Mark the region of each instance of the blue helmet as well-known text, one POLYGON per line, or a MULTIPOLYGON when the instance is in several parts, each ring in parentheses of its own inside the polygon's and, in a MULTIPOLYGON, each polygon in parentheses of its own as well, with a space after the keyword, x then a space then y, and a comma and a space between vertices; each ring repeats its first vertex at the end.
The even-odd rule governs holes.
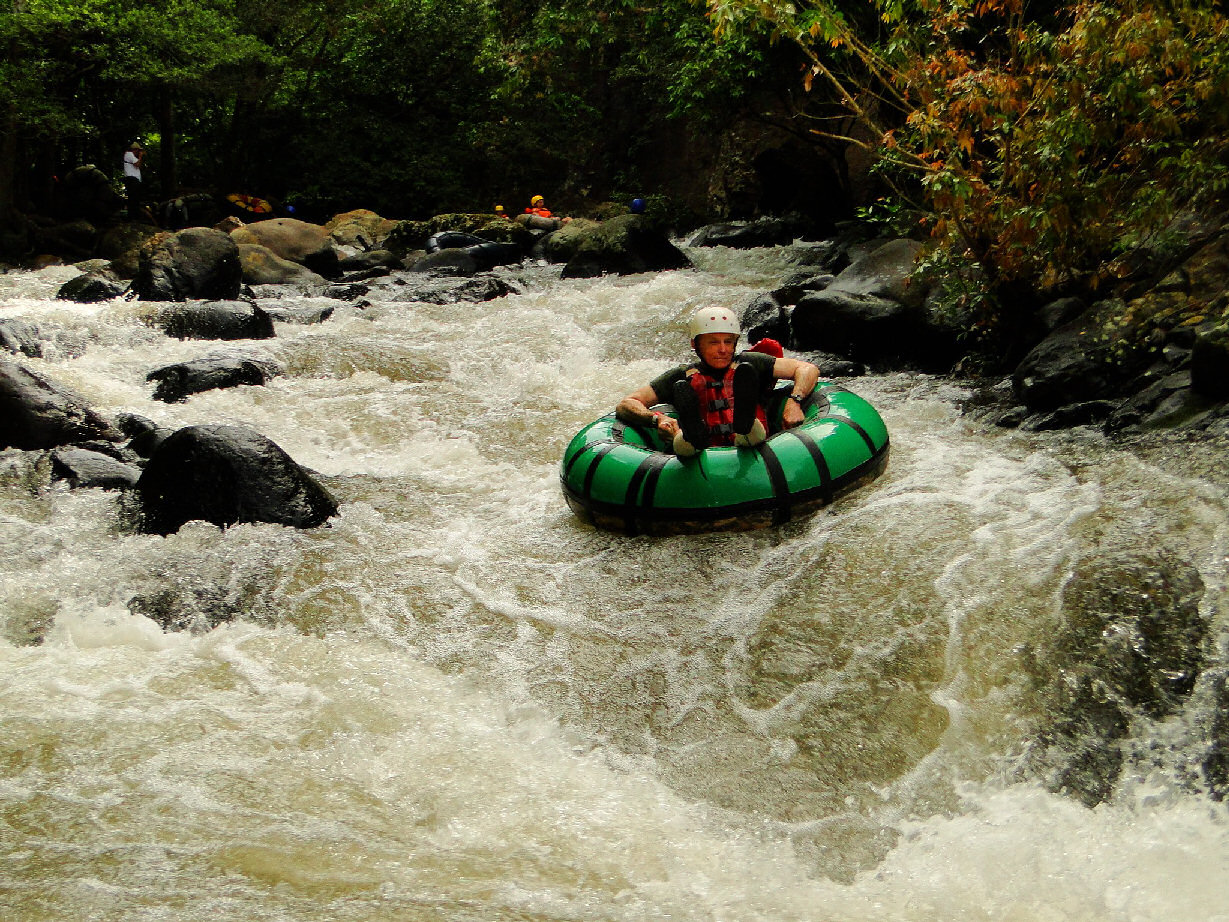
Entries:
POLYGON ((630 207, 631 213, 636 214, 640 214, 644 212, 645 208, 645 203, 643 199, 640 198, 636 198, 632 200, 630 207))

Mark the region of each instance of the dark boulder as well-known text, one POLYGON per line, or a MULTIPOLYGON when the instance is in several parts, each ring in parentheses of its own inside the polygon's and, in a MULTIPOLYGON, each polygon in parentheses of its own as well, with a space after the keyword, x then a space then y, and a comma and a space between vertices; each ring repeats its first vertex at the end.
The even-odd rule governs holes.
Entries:
POLYGON ((0 209, 0 257, 18 258, 28 253, 31 249, 34 240, 32 223, 27 216, 13 209, 0 209))
POLYGON ((859 256, 837 275, 824 290, 876 297, 893 301, 912 309, 921 309, 931 288, 929 282, 914 272, 922 247, 919 242, 907 239, 895 239, 878 245, 864 255, 859 256))
POLYGON ((1224 799, 1229 792, 1229 677, 1222 673, 1214 677, 1210 684, 1215 703, 1210 729, 1211 743, 1203 760, 1202 769, 1213 799, 1220 801, 1224 799))
POLYGON ((123 437, 106 419, 86 405, 81 398, 10 359, 0 355, 0 449, 13 448, 28 450, 46 449, 96 439, 118 441, 123 437))
POLYGON ((321 294, 325 297, 330 299, 350 302, 357 301, 371 292, 371 285, 359 283, 328 285, 321 294))
POLYGON ((790 317, 791 339, 796 348, 819 349, 840 354, 856 360, 870 363, 909 356, 915 352, 922 327, 920 313, 897 302, 873 295, 836 291, 830 289, 806 294, 799 300, 790 317))
POLYGON ((56 294, 57 299, 72 301, 76 303, 97 303, 121 296, 126 289, 118 279, 103 273, 85 273, 63 284, 56 294))
POLYGON ((479 261, 464 248, 446 248, 430 252, 410 264, 409 271, 417 273, 431 273, 455 276, 473 276, 479 272, 479 261))
MULTIPOLYGON (((860 362, 875 363, 895 362, 909 364, 926 371, 947 372, 960 355, 957 331, 946 326, 926 304, 932 284, 915 270, 921 244, 909 239, 875 240, 850 245, 845 251, 853 260, 830 281, 822 274, 794 280, 801 292, 790 318, 794 348, 824 349, 860 362)), ((793 294, 785 285, 785 295, 793 294)))
POLYGON ((783 343, 789 343, 789 314, 773 294, 766 293, 760 295, 741 311, 739 321, 746 343, 750 345, 765 337, 773 338, 783 343))
POLYGON ((1208 417, 1215 407, 1214 401, 1193 391, 1191 371, 1176 372, 1157 379, 1119 404, 1106 422, 1106 431, 1113 432, 1133 428, 1147 429, 1183 427, 1197 425, 1208 417))
POLYGON ((385 278, 391 275, 391 269, 386 266, 373 266, 368 268, 346 273, 342 281, 350 284, 367 281, 380 278, 385 278))
POLYGON ((691 267, 690 261, 668 238, 664 233, 641 215, 629 214, 613 218, 599 225, 581 239, 574 254, 568 261, 562 273, 563 278, 587 278, 609 273, 624 275, 655 271, 664 271, 691 267))
POLYGON ((354 273, 380 268, 388 270, 397 270, 405 268, 401 258, 386 249, 379 249, 364 252, 339 259, 339 268, 347 275, 354 273))
POLYGON ((814 364, 819 370, 823 379, 861 376, 866 374, 866 367, 863 363, 854 361, 844 357, 824 352, 794 352, 791 357, 814 364))
MULTIPOLYGON (((284 305, 273 302, 266 302, 262 308, 274 321, 299 325, 312 325, 321 323, 331 318, 337 306, 324 298, 316 300, 306 300, 284 305)), ((353 296, 356 298, 367 292, 366 286, 353 286, 362 290, 353 296)), ((326 293, 326 297, 330 296, 328 292, 335 290, 330 288, 326 293)), ((347 297, 342 297, 341 300, 352 300, 347 297)))
POLYGON ((51 474, 53 479, 66 480, 74 489, 87 488, 100 488, 106 490, 124 490, 134 488, 141 474, 141 468, 115 459, 109 455, 83 448, 59 448, 51 453, 51 474))
POLYGON ((161 234, 151 239, 142 250, 139 269, 133 283, 133 289, 141 300, 164 301, 180 301, 200 299, 234 299, 239 295, 242 283, 242 268, 236 243, 228 234, 214 229, 193 227, 171 234, 161 234))
POLYGON ((80 219, 95 225, 109 224, 124 209, 124 199, 107 174, 90 163, 70 170, 56 188, 56 205, 58 213, 71 220, 80 219))
POLYGON ((246 301, 227 300, 223 301, 195 301, 164 308, 157 313, 153 321, 169 335, 181 339, 221 340, 266 339, 274 337, 275 333, 272 319, 269 314, 257 305, 246 301))
POLYGON ((185 400, 191 394, 246 385, 261 386, 276 376, 284 373, 284 368, 272 359, 225 353, 217 353, 162 367, 149 373, 146 379, 157 384, 152 398, 169 403, 185 400))
POLYGON ((175 432, 174 430, 159 426, 151 420, 135 414, 121 414, 117 421, 120 429, 129 440, 124 448, 137 459, 148 459, 162 442, 175 432))
POLYGON ((143 514, 143 531, 168 535, 189 521, 202 520, 221 527, 242 523, 270 523, 302 528, 318 527, 338 512, 337 502, 313 476, 294 462, 278 445, 259 433, 233 426, 213 425, 182 428, 159 445, 147 465, 137 485, 143 514))
POLYGON ((424 275, 421 281, 417 281, 398 292, 397 300, 414 301, 433 304, 480 303, 502 297, 517 290, 504 280, 493 276, 481 275, 470 278, 424 275))
POLYGON ((747 223, 729 223, 709 225, 694 233, 685 244, 690 247, 709 247, 720 246, 743 249, 784 245, 790 244, 806 230, 796 222, 778 218, 763 218, 747 223))
POLYGON ((1032 410, 1048 411, 1067 405, 1114 396, 1118 379, 1106 346, 1099 338, 1101 328, 1094 318, 1086 314, 1072 322, 1061 326, 1044 339, 1027 354, 1013 372, 1012 379, 1017 397, 1032 410))
POLYGON ((496 266, 520 262, 525 257, 525 250, 515 243, 487 240, 478 236, 454 231, 445 231, 431 236, 426 242, 425 248, 428 256, 413 267, 418 271, 422 271, 419 265, 430 260, 432 255, 447 251, 459 251, 472 258, 477 271, 488 271, 496 266))
POLYGON ((1019 427, 1024 431, 1045 431, 1063 429, 1099 423, 1107 420, 1119 407, 1118 401, 1109 400, 1093 400, 1064 406, 1050 412, 1034 416, 1022 421, 1019 427))
POLYGON ((87 259, 93 256, 98 242, 98 231, 95 225, 84 219, 77 219, 69 221, 58 221, 33 215, 30 222, 33 239, 33 247, 41 252, 53 254, 75 261, 87 259))
POLYGON ((830 286, 837 276, 828 273, 818 272, 807 269, 801 269, 795 271, 785 278, 777 288, 772 290, 771 294, 781 305, 794 305, 805 294, 815 291, 821 291, 830 286))

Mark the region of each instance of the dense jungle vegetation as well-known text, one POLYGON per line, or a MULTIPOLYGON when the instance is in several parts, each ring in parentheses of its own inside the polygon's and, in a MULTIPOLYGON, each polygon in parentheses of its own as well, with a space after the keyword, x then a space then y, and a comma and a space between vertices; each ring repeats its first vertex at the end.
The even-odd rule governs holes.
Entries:
POLYGON ((80 163, 95 162, 117 175, 121 150, 135 137, 148 146, 155 181, 165 198, 193 187, 270 196, 315 219, 360 206, 397 218, 489 209, 497 201, 518 211, 530 194, 543 191, 556 206, 578 211, 641 194, 674 221, 744 218, 797 205, 847 218, 856 208, 934 243, 931 259, 979 323, 990 324, 1023 293, 1089 291, 1128 271, 1133 254, 1169 246, 1180 220, 1219 203, 1229 180, 1229 33, 1219 0, 1039 0, 656 0, 161 0, 12 0, 0 28, 0 210, 45 208, 56 176, 80 163), (774 172, 799 188, 799 197, 764 187, 774 172), (794 167, 779 171, 772 151, 788 147, 794 167), (813 174, 823 187, 803 197, 800 186, 813 174))

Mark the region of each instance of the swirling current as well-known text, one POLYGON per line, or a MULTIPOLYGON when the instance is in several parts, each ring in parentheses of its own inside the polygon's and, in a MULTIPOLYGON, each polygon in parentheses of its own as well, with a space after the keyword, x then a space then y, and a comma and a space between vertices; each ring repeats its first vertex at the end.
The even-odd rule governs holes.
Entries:
MULTIPOLYGON (((690 251, 698 269, 600 280, 560 280, 557 266, 503 270, 517 292, 489 303, 438 305, 397 299, 403 278, 389 279, 319 324, 278 323, 275 339, 227 345, 278 361, 287 372, 264 386, 211 391, 171 405, 151 400, 150 370, 217 350, 218 343, 171 339, 146 322, 153 307, 134 300, 80 306, 53 298, 73 268, 0 274, 0 317, 33 321, 45 337, 43 358, 18 358, 108 416, 134 412, 168 427, 221 422, 257 429, 318 475, 340 502, 339 516, 318 530, 192 523, 166 538, 127 527, 119 494, 52 481, 43 452, 0 452, 0 905, 11 922, 557 922, 785 922, 1153 922, 1229 920, 1229 823, 1215 776, 1224 728, 1229 510, 1221 442, 1161 437, 1127 448, 1086 429, 1052 435, 997 429, 961 411, 969 388, 946 379, 897 372, 842 381, 881 410, 894 445, 884 477, 804 520, 752 533, 630 538, 594 530, 572 517, 559 490, 558 461, 572 433, 685 353, 684 318, 702 302, 740 308, 789 270, 793 247, 690 251)), ((319 299, 262 296, 262 303, 312 307, 319 299)))

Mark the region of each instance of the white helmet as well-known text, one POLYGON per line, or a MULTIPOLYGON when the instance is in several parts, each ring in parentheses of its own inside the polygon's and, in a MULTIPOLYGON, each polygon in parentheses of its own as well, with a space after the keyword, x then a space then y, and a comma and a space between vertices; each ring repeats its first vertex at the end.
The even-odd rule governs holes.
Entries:
POLYGON ((689 338, 693 343, 698 335, 709 333, 732 333, 737 336, 741 334, 740 326, 737 318, 732 311, 724 308, 714 307, 702 307, 694 312, 690 319, 688 327, 689 338))

